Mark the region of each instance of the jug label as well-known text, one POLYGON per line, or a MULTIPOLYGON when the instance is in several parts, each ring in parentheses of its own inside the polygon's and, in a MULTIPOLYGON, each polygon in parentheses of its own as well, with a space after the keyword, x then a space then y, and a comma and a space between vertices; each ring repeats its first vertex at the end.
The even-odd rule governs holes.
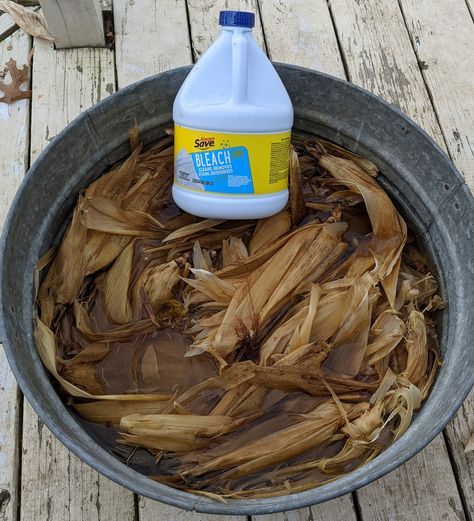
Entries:
POLYGON ((224 133, 192 129, 175 124, 175 183, 184 188, 192 190, 226 194, 244 195, 251 194, 268 194, 285 190, 288 185, 289 153, 290 147, 290 131, 276 134, 256 134, 224 133))

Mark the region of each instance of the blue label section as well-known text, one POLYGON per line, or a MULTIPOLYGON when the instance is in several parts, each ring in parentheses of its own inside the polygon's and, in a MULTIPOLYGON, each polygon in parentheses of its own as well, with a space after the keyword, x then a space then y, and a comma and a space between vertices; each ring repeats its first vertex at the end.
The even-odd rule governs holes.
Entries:
POLYGON ((191 155, 195 171, 204 190, 208 191, 235 194, 253 194, 254 190, 249 160, 247 148, 240 146, 238 147, 191 153, 191 155))

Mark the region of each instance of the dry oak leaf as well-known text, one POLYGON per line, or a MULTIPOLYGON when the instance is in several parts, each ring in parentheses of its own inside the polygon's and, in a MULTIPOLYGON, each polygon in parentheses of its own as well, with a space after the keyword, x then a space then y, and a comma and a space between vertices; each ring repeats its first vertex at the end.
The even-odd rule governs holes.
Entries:
POLYGON ((9 84, 0 80, 0 91, 3 91, 4 95, 0 98, 0 102, 8 104, 21 99, 31 99, 31 90, 20 90, 21 84, 28 82, 29 77, 28 73, 29 69, 27 65, 23 65, 22 69, 18 69, 16 60, 11 59, 5 64, 6 68, 10 74, 12 80, 9 84))
POLYGON ((0 9, 7 13, 22 30, 28 34, 35 37, 45 39, 49 41, 54 41, 52 37, 47 30, 46 21, 42 13, 30 10, 10 0, 2 0, 0 3, 0 9))

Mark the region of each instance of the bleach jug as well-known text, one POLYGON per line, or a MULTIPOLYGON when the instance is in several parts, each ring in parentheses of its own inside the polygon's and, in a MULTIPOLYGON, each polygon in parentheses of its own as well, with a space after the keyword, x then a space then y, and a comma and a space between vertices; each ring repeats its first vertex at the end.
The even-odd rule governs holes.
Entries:
POLYGON ((237 11, 221 11, 219 20, 222 30, 219 37, 200 59, 187 77, 176 96, 173 108, 175 151, 175 169, 172 193, 176 204, 185 211, 201 217, 224 219, 247 219, 268 217, 282 210, 288 202, 288 177, 291 128, 293 124, 293 108, 289 97, 275 69, 252 36, 255 18, 253 13, 237 11))

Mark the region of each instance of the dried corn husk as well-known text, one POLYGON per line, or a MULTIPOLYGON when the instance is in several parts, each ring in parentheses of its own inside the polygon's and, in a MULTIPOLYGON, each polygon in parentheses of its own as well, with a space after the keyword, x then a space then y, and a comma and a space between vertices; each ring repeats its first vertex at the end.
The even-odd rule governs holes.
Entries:
POLYGON ((381 313, 373 323, 371 327, 370 334, 371 339, 367 347, 365 354, 368 364, 372 365, 381 360, 390 354, 400 342, 403 338, 405 331, 405 327, 404 323, 394 311, 388 310, 381 313))
POLYGON ((320 165, 327 169, 330 174, 356 192, 361 194, 364 199, 367 210, 373 229, 375 242, 373 252, 375 263, 375 271, 381 282, 391 306, 395 308, 395 300, 396 288, 400 266, 402 249, 406 241, 407 233, 406 224, 387 195, 372 177, 368 176, 363 169, 353 164, 350 160, 331 156, 321 156, 320 165))
POLYGON ((150 449, 167 450, 177 452, 183 452, 195 449, 202 446, 205 442, 202 438, 210 438, 224 434, 233 430, 244 423, 247 419, 236 420, 225 416, 207 416, 164 414, 143 415, 139 413, 122 417, 120 425, 124 442, 134 445, 141 445, 150 449))
POLYGON ((155 401, 144 402, 130 401, 106 401, 95 401, 86 403, 74 404, 74 408, 82 418, 88 421, 96 423, 111 423, 115 425, 119 424, 122 417, 134 414, 146 415, 149 414, 157 414, 163 411, 171 397, 168 395, 155 395, 155 401))
POLYGON ((412 309, 407 321, 407 330, 405 346, 408 352, 407 366, 404 373, 409 381, 416 385, 426 373, 428 358, 427 336, 424 315, 418 311, 412 309))
POLYGON ((195 279, 182 279, 190 286, 205 296, 211 301, 225 304, 229 304, 235 292, 235 288, 228 282, 219 278, 218 276, 208 271, 200 269, 191 269, 192 274, 195 276, 195 279))
POLYGON ((223 220, 215 219, 204 219, 204 220, 182 227, 168 235, 163 239, 163 243, 172 242, 182 242, 190 237, 196 236, 200 232, 204 230, 208 230, 224 222, 223 220))
POLYGON ((132 311, 128 295, 131 275, 134 246, 131 242, 117 258, 112 266, 108 271, 102 282, 102 304, 107 315, 112 323, 121 324, 126 324, 132 321, 132 311))
POLYGON ((178 283, 180 276, 180 268, 176 261, 171 261, 152 268, 147 272, 146 280, 144 282, 144 288, 151 306, 156 313, 162 306, 165 303, 171 299, 173 295, 173 288, 178 283))
POLYGON ((315 371, 311 369, 305 370, 292 367, 281 367, 276 365, 271 367, 260 367, 256 368, 254 381, 260 385, 270 388, 274 388, 291 392, 298 391, 302 391, 314 396, 323 396, 327 395, 327 389, 325 383, 326 380, 337 393, 345 393, 356 390, 368 390, 376 388, 376 384, 363 382, 344 377, 338 377, 329 375, 322 371, 315 371))
POLYGON ((213 271, 213 263, 208 251, 201 248, 199 241, 195 241, 193 248, 193 264, 196 269, 200 269, 208 271, 213 271))
POLYGON ((63 241, 40 260, 35 270, 38 310, 34 336, 42 361, 70 399, 71 405, 84 420, 120 429, 120 447, 112 448, 133 462, 138 447, 151 453, 157 464, 147 473, 165 484, 217 500, 245 497, 256 498, 301 491, 331 480, 371 460, 408 429, 414 413, 428 395, 439 365, 434 313, 444 305, 423 253, 407 235, 407 226, 376 179, 377 169, 371 162, 330 142, 295 135, 290 164, 290 203, 280 214, 258 221, 232 221, 201 219, 183 213, 172 203, 173 135, 167 130, 154 146, 144 151, 136 125, 130 132, 131 156, 91 184, 79 198, 63 241), (41 283, 41 270, 48 270, 41 283))
POLYGON ((289 176, 290 201, 291 217, 293 224, 297 224, 306 216, 306 206, 303 193, 303 185, 298 156, 295 150, 293 148, 290 153, 289 176))
POLYGON ((252 444, 239 448, 232 452, 185 472, 185 475, 195 476, 228 467, 236 467, 227 473, 227 477, 239 477, 259 468, 283 461, 325 441, 333 434, 340 419, 340 413, 336 406, 330 403, 324 403, 314 410, 309 418, 287 428, 263 438, 252 444))
POLYGON ((241 322, 246 330, 255 335, 255 326, 262 327, 267 321, 269 316, 277 312, 287 302, 295 288, 305 279, 316 281, 333 261, 342 254, 346 246, 339 238, 344 229, 337 223, 322 228, 318 225, 302 228, 300 234, 296 233, 279 251, 260 268, 254 272, 240 284, 229 305, 226 315, 213 343, 213 350, 224 358, 230 354, 239 340, 239 333, 236 329, 237 321, 241 322), (281 272, 286 274, 284 280, 280 276, 281 272))
POLYGON ((245 244, 240 237, 238 238, 231 235, 228 240, 223 240, 222 251, 222 262, 224 267, 226 266, 238 264, 239 263, 248 257, 248 253, 247 248, 245 244))
POLYGON ((249 254, 252 255, 262 250, 264 247, 278 239, 289 231, 291 227, 291 216, 289 211, 285 210, 275 215, 264 219, 259 220, 255 228, 255 230, 250 240, 249 247, 249 254))

